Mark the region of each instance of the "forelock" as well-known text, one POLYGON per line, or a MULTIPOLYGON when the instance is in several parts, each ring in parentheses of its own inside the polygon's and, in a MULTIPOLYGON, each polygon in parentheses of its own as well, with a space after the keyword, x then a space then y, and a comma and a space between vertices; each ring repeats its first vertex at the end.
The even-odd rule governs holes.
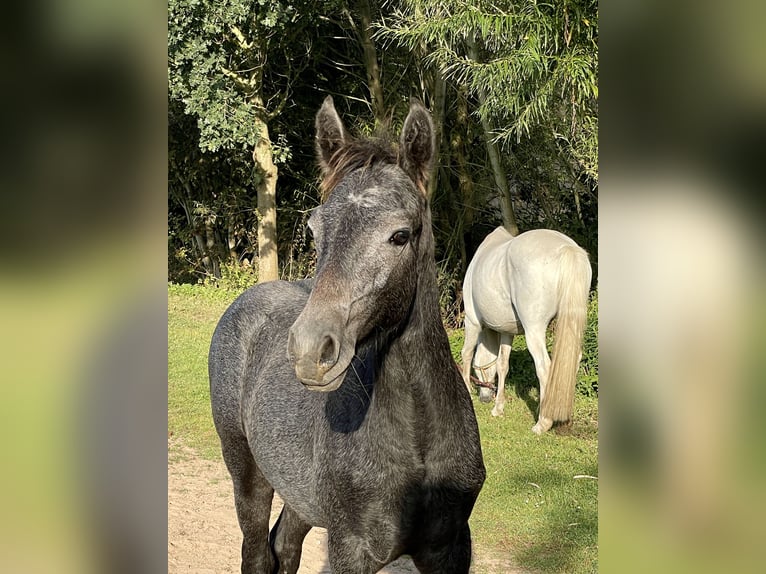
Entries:
POLYGON ((397 165, 397 155, 389 141, 385 139, 361 139, 351 141, 337 150, 329 160, 325 175, 320 185, 320 192, 322 201, 326 201, 334 188, 346 177, 352 172, 359 169, 366 170, 382 165, 397 165))

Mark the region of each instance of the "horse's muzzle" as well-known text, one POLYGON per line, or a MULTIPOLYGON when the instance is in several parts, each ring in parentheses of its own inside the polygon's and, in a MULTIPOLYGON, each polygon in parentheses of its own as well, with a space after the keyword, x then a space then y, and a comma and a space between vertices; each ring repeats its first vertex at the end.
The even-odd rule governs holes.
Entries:
POLYGON ((347 367, 339 364, 342 346, 338 336, 328 330, 320 331, 318 335, 311 333, 309 329, 302 328, 297 322, 290 330, 288 336, 288 356, 295 370, 297 378, 308 388, 319 391, 329 391, 338 388, 347 367))

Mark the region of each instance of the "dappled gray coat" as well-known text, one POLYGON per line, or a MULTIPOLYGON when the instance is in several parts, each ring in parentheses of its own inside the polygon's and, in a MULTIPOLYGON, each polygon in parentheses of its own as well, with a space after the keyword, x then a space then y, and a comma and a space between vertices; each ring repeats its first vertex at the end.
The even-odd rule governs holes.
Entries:
POLYGON ((298 282, 272 282, 256 286, 240 296, 224 314, 212 339, 209 362, 213 414, 227 467, 231 473, 239 522, 243 533, 242 572, 297 572, 302 541, 311 526, 326 527, 329 539, 329 560, 333 573, 373 573, 403 554, 410 554, 421 572, 467 573, 472 555, 468 519, 485 477, 477 425, 469 394, 452 359, 439 311, 430 214, 425 191, 434 155, 433 125, 426 109, 414 101, 403 128, 398 155, 387 143, 349 138, 329 97, 317 116, 317 143, 327 199, 310 217, 318 258, 316 279, 298 282), (279 521, 268 535, 268 521, 274 489, 286 502, 279 521))

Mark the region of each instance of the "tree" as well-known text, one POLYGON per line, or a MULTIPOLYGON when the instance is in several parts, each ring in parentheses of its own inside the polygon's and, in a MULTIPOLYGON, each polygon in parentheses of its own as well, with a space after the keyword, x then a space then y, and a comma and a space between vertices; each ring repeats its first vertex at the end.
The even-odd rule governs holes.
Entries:
POLYGON ((413 95, 431 109, 439 141, 439 160, 429 184, 443 307, 458 319, 462 274, 480 240, 499 223, 522 230, 539 227, 557 228, 574 238, 596 258, 597 180, 597 15, 595 2, 582 1, 545 4, 528 1, 445 0, 437 4, 418 0, 328 0, 290 3, 270 0, 225 0, 216 6, 196 0, 170 0, 169 69, 170 90, 169 237, 176 266, 170 269, 175 280, 240 273, 240 262, 253 261, 259 249, 264 268, 261 279, 276 272, 265 265, 278 251, 282 278, 302 278, 313 273, 313 251, 305 226, 310 210, 320 202, 314 151, 314 114, 329 93, 352 133, 371 134, 382 128, 397 132, 413 95), (273 220, 274 206, 279 215, 279 228, 273 220), (278 168, 279 194, 274 194, 278 168))
MULTIPOLYGON (((565 160, 575 166, 576 178, 586 178, 594 188, 598 181, 597 138, 597 103, 598 35, 597 2, 585 0, 548 4, 525 0, 484 1, 450 0, 434 3, 423 0, 399 0, 392 14, 380 28, 380 36, 413 50, 426 43, 430 48, 426 63, 436 66, 448 81, 457 86, 466 86, 477 104, 475 111, 486 131, 489 156, 503 203, 508 200, 504 173, 493 144, 501 144, 513 173, 521 167, 515 158, 513 148, 542 129, 565 160)), ((514 226, 512 208, 503 206, 506 227, 514 226)))
POLYGON ((251 148, 253 164, 251 183, 257 191, 259 281, 278 279, 277 252, 276 203, 277 166, 281 150, 269 136, 269 123, 282 111, 289 97, 291 80, 306 64, 306 59, 296 58, 297 38, 307 21, 295 4, 270 0, 225 0, 213 3, 196 0, 169 0, 169 85, 171 98, 183 104, 183 113, 196 118, 199 134, 199 146, 202 151, 217 152, 236 152, 251 148))

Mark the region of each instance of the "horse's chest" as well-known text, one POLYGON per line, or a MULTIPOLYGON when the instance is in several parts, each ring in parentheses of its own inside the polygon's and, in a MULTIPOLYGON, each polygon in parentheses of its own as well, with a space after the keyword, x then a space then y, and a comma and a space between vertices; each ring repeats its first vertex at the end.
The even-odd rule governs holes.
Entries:
POLYGON ((402 520, 407 508, 413 484, 421 482, 424 474, 422 463, 405 465, 400 461, 360 459, 340 464, 335 463, 331 469, 327 468, 323 475, 320 498, 330 522, 327 527, 346 531, 350 529, 355 535, 376 547, 368 550, 381 559, 389 552, 393 552, 400 546, 402 538, 402 520))
POLYGON ((425 467, 413 451, 410 455, 404 454, 399 459, 385 456, 375 457, 374 452, 342 461, 337 460, 326 467, 328 471, 323 482, 336 500, 353 511, 366 506, 378 506, 383 513, 387 509, 393 513, 396 501, 406 495, 408 485, 422 481, 425 474, 425 467))

